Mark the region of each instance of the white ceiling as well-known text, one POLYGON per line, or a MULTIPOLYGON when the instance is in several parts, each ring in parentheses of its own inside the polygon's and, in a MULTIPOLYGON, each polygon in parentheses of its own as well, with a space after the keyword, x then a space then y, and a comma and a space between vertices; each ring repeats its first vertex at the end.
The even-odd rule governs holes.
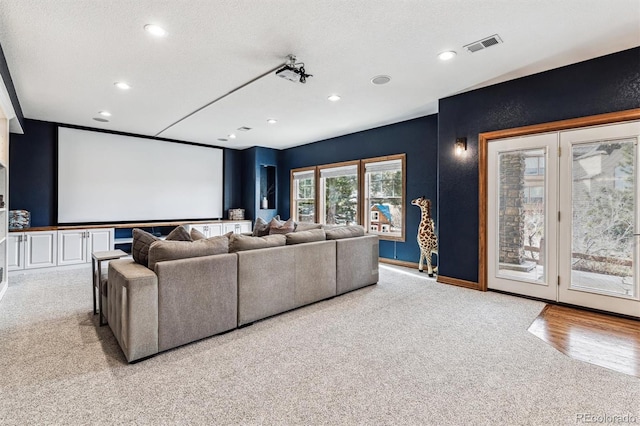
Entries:
POLYGON ((438 99, 464 91, 612 53, 640 45, 640 0, 325 0, 0 0, 0 39, 25 117, 152 136, 176 121, 283 62, 288 53, 295 54, 313 76, 303 85, 268 75, 195 114, 162 133, 161 137, 235 148, 255 146, 285 148, 435 113, 438 99), (505 43, 473 54, 463 51, 462 46, 497 33, 505 43), (148 23, 156 23, 169 31, 167 38, 154 38, 142 29, 148 23), (380 87, 369 83, 372 77, 381 74, 391 75, 391 82, 380 87), (438 52, 455 49, 459 54, 447 63, 437 59, 438 52), (100 109, 112 112, 109 124, 93 121, 100 109), (125 92, 113 86, 116 81, 127 81, 133 88, 125 92), (329 102, 326 97, 335 93, 343 98, 338 102, 329 102), (236 140, 217 141, 234 132, 239 135, 236 140), (253 128, 248 132, 236 132, 241 125, 253 128), (275 125, 266 124, 269 117, 279 120, 275 125))

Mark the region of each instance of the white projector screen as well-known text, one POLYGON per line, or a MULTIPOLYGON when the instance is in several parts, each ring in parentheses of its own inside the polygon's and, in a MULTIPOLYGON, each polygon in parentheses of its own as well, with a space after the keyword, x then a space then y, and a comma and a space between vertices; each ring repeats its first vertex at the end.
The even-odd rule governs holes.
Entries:
POLYGON ((58 223, 114 222, 222 218, 223 176, 223 149, 214 148, 105 133, 59 127, 58 132, 58 223))

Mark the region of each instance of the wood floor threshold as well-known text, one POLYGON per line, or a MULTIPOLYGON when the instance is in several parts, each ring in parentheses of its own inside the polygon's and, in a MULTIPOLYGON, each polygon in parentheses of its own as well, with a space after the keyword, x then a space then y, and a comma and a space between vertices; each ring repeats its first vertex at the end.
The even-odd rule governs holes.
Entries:
POLYGON ((640 378, 640 321, 633 319, 554 304, 547 304, 528 329, 532 334, 549 344, 559 351, 575 359, 640 378))

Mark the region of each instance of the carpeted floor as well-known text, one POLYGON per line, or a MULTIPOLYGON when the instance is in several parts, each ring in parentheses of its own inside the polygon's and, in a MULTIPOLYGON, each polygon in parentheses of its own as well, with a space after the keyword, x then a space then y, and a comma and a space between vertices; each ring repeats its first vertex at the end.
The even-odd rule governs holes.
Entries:
POLYGON ((352 424, 515 425, 577 424, 587 415, 630 416, 640 423, 640 379, 568 358, 526 331, 543 307, 541 302, 443 285, 410 269, 381 266, 380 284, 278 316, 238 330, 179 348, 128 366, 108 326, 96 328, 97 318, 91 314, 90 273, 88 269, 12 276, 7 293, 0 303, 0 424, 103 424, 126 423, 149 424, 352 424))

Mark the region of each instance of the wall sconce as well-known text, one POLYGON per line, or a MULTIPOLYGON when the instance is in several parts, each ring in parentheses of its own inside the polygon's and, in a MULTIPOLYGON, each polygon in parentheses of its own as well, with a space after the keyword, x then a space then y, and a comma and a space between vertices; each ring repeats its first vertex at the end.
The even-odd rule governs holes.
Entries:
POLYGON ((455 155, 457 156, 461 156, 467 149, 467 141, 465 137, 461 138, 457 138, 455 144, 455 155))

